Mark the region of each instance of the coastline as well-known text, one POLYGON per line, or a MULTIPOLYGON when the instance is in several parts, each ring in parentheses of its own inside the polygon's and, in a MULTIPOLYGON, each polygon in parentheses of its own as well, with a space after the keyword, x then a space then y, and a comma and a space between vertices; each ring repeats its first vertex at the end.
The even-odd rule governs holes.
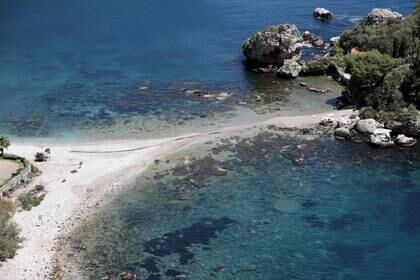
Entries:
MULTIPOLYGON (((22 229, 21 236, 25 239, 20 250, 14 258, 2 264, 0 268, 0 274, 6 278, 21 279, 48 279, 53 271, 55 254, 60 247, 60 237, 65 236, 81 220, 87 217, 97 206, 106 201, 107 195, 122 189, 139 176, 144 169, 156 159, 168 155, 185 148, 192 144, 210 140, 215 137, 229 135, 246 129, 261 128, 272 125, 282 128, 309 128, 319 123, 322 118, 332 114, 336 117, 352 114, 350 109, 340 111, 330 111, 314 115, 282 116, 259 122, 227 127, 204 133, 188 134, 177 137, 143 140, 126 140, 92 141, 83 143, 47 144, 51 151, 51 161, 35 165, 43 172, 31 184, 41 184, 45 186, 48 193, 41 205, 30 210, 16 213, 13 219, 22 229)), ((10 151, 32 159, 35 153, 48 147, 43 143, 32 144, 28 141, 14 143, 10 151)))

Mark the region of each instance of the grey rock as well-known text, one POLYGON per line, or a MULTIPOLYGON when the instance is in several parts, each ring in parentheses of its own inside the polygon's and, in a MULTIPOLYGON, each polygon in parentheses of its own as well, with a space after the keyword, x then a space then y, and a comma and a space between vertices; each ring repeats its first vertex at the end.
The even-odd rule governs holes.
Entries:
POLYGON ((392 130, 381 128, 374 130, 372 134, 370 136, 370 143, 375 146, 382 148, 390 148, 395 146, 395 142, 393 141, 392 140, 390 135, 391 131, 392 130))
POLYGON ((327 20, 332 18, 333 16, 333 14, 328 10, 327 9, 318 7, 318 8, 315 9, 313 13, 314 17, 320 20, 327 20))
POLYGON ((363 24, 368 25, 377 25, 382 23, 388 20, 389 19, 402 19, 403 17, 402 15, 397 12, 392 11, 391 9, 379 8, 374 8, 368 15, 368 16, 364 19, 363 24))
POLYGON ((285 60, 283 66, 281 67, 280 68, 277 73, 278 76, 284 78, 289 78, 289 79, 298 77, 302 69, 302 68, 301 64, 300 64, 294 60, 285 60))
POLYGON ((386 123, 386 128, 390 129, 394 132, 399 134, 403 134, 407 136, 419 137, 420 135, 420 118, 414 118, 403 122, 395 121, 390 121, 386 123))
POLYGON ((292 59, 300 59, 303 39, 297 27, 291 24, 281 24, 279 25, 274 25, 266 27, 264 30, 253 35, 245 41, 242 47, 243 53, 247 59, 248 63, 258 65, 273 65, 282 66, 285 60, 292 59))
POLYGON ((355 115, 350 115, 352 116, 344 116, 338 119, 337 126, 340 127, 349 129, 347 130, 352 130, 356 125, 360 119, 359 117, 355 115))
POLYGON ((340 127, 336 129, 335 128, 334 134, 335 138, 342 140, 350 138, 351 134, 350 130, 344 127, 340 127))
POLYGON ((321 37, 315 35, 308 31, 305 31, 303 34, 303 39, 305 42, 310 44, 311 46, 319 48, 324 48, 326 45, 324 41, 323 41, 321 37))
POLYGON ((330 45, 332 46, 336 46, 338 45, 340 40, 340 36, 337 36, 330 38, 330 45))
POLYGON ((356 128, 359 132, 364 133, 372 134, 375 130, 379 128, 383 128, 383 125, 373 119, 361 119, 363 120, 359 120, 356 125, 356 128))
POLYGON ((327 116, 322 118, 319 124, 322 126, 327 127, 335 127, 337 124, 337 122, 335 118, 333 117, 327 116))
POLYGON ((402 134, 399 134, 396 139, 397 144, 401 146, 402 147, 411 147, 415 146, 417 142, 416 139, 412 138, 413 137, 408 137, 402 134))

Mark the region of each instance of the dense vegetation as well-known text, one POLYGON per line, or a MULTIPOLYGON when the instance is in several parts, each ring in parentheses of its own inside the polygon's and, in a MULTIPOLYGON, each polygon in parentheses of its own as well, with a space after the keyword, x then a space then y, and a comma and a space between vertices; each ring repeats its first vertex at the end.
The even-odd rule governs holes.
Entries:
POLYGON ((319 74, 316 72, 325 72, 332 67, 351 74, 351 79, 342 98, 348 103, 367 108, 366 112, 370 112, 371 116, 383 119, 397 119, 406 118, 417 114, 416 108, 420 110, 420 3, 417 3, 416 8, 412 14, 404 19, 391 19, 381 24, 370 25, 363 22, 357 27, 342 34, 338 45, 331 49, 329 57, 314 60, 306 64, 305 70, 310 74, 319 74))
POLYGON ((15 255, 16 251, 19 247, 21 240, 19 237, 19 231, 16 225, 10 221, 10 219, 14 211, 14 207, 12 203, 3 199, 0 199, 0 262, 15 255))
POLYGON ((28 211, 32 209, 32 207, 36 207, 36 206, 40 205, 44 198, 45 197, 44 186, 40 185, 37 185, 33 190, 23 193, 18 196, 18 199, 23 210, 28 211))
POLYGON ((419 87, 420 79, 419 72, 420 4, 418 4, 412 15, 403 20, 389 20, 383 24, 377 25, 362 25, 355 29, 346 32, 341 36, 339 45, 343 50, 345 55, 345 62, 348 70, 352 75, 349 89, 355 98, 351 101, 360 105, 366 105, 379 110, 391 110, 412 104, 420 108, 420 94, 419 87), (356 49, 356 54, 351 52, 356 49))
POLYGON ((0 156, 2 156, 4 152, 4 149, 6 149, 10 146, 10 142, 9 139, 3 136, 0 136, 0 156))

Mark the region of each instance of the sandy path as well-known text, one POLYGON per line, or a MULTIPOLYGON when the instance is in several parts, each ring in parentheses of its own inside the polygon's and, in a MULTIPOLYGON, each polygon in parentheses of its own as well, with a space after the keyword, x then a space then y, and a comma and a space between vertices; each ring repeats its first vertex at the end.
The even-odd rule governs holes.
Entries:
POLYGON ((42 143, 33 144, 27 141, 13 144, 10 148, 10 152, 32 159, 35 153, 43 150, 48 146, 51 150, 51 161, 35 165, 42 171, 42 175, 35 179, 31 184, 43 184, 48 192, 40 206, 15 214, 14 221, 22 228, 22 235, 25 239, 23 246, 14 258, 2 264, 0 268, 0 279, 48 279, 52 269, 52 260, 58 237, 69 231, 80 219, 98 206, 108 192, 112 192, 131 183, 133 179, 140 174, 145 167, 156 159, 175 152, 193 143, 205 141, 217 136, 233 134, 238 131, 254 127, 261 127, 273 124, 280 127, 289 128, 295 127, 300 128, 309 127, 320 121, 322 117, 332 114, 336 117, 351 113, 351 111, 334 111, 321 114, 308 116, 301 116, 279 117, 259 123, 228 127, 215 131, 199 134, 192 134, 172 138, 149 140, 126 140, 96 141, 85 143, 46 145, 42 143))

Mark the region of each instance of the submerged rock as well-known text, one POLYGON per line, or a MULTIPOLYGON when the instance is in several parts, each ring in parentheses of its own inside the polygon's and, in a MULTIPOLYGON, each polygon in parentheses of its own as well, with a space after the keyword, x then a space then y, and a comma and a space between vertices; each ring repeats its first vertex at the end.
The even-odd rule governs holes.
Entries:
POLYGON ((402 19, 403 17, 402 15, 397 12, 392 11, 391 9, 379 8, 374 8, 368 15, 365 19, 364 18, 363 24, 368 25, 375 25, 380 24, 390 19, 402 19))
POLYGON ((320 20, 328 20, 332 18, 333 14, 328 10, 327 9, 318 7, 318 8, 315 9, 313 13, 314 17, 320 20))
POLYGON ((402 147, 411 147, 415 146, 417 142, 416 139, 412 138, 413 137, 408 137, 402 134, 401 134, 397 136, 396 140, 397 144, 401 146, 402 147))
POLYGON ((252 66, 256 66, 273 65, 282 66, 285 60, 292 59, 296 60, 300 59, 302 45, 303 39, 297 27, 291 24, 282 24, 276 25, 269 26, 260 32, 257 32, 245 41, 242 47, 243 53, 247 59, 247 62, 252 66))
POLYGON ((370 143, 375 146, 382 148, 389 148, 394 147, 395 144, 394 141, 393 142, 390 135, 391 131, 392 130, 380 128, 375 130, 374 130, 372 134, 370 136, 370 143))

